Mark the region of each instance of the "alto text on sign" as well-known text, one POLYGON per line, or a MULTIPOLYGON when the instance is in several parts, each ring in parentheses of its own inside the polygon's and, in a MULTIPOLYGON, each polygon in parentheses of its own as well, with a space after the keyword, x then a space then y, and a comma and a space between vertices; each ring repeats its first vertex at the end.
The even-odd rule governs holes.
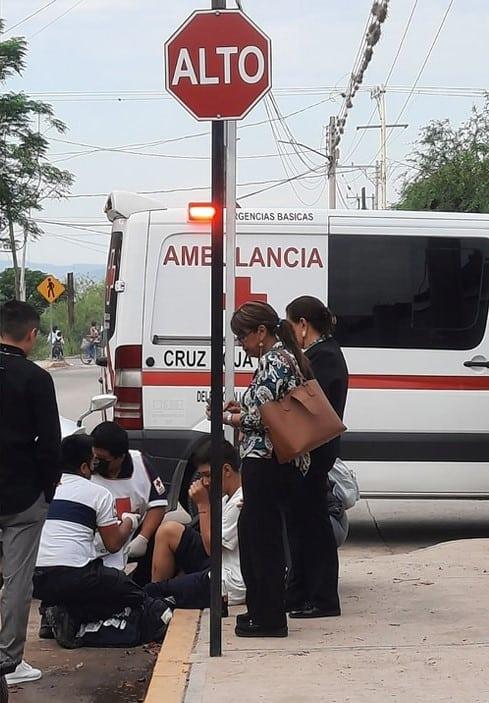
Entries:
POLYGON ((166 89, 178 99, 198 120, 242 119, 271 87, 271 44, 269 38, 247 17, 239 10, 195 11, 165 44, 166 89))

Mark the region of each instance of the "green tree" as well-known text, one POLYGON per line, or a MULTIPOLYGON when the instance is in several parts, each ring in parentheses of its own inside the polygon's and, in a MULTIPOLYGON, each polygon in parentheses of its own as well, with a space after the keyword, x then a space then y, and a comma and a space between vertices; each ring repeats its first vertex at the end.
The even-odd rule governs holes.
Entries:
MULTIPOLYGON (((37 286, 46 278, 47 274, 41 271, 26 269, 25 276, 26 301, 35 307, 41 315, 48 306, 48 304, 41 295, 37 292, 37 286)), ((0 303, 10 300, 15 297, 15 273, 13 268, 9 268, 0 273, 0 303)))
MULTIPOLYGON (((53 108, 47 103, 31 99, 25 93, 3 92, 0 96, 0 212, 3 218, 0 229, 7 229, 13 265, 15 297, 20 297, 20 274, 17 251, 20 245, 16 241, 16 228, 21 230, 21 241, 24 247, 29 236, 36 238, 42 234, 42 229, 31 217, 31 213, 42 210, 45 198, 60 198, 67 194, 73 181, 73 175, 68 171, 59 169, 48 162, 47 155, 50 143, 41 133, 41 128, 53 129, 60 134, 66 131, 66 125, 54 116, 53 108)), ((8 78, 16 74, 20 75, 24 69, 28 43, 23 38, 14 37, 0 42, 0 87, 4 86, 8 78)), ((0 18, 0 37, 5 23, 0 18)))
POLYGON ((454 127, 449 120, 433 121, 423 128, 414 150, 408 159, 411 168, 402 186, 400 199, 396 207, 405 210, 430 210, 477 213, 482 212, 489 212, 489 98, 487 95, 482 108, 473 107, 469 118, 458 127, 454 127))

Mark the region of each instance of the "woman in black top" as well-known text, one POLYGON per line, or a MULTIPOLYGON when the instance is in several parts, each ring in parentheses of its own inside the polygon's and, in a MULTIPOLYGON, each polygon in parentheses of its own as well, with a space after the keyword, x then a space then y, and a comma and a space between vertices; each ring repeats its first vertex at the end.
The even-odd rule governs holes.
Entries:
MULTIPOLYGON (((292 566, 287 588, 287 605, 291 617, 300 618, 323 617, 341 615, 338 593, 338 555, 333 530, 329 519, 327 499, 328 483, 328 473, 339 453, 339 438, 320 447, 311 453, 311 466, 306 476, 297 473, 295 478, 294 505, 287 515, 287 526, 292 566)), ((287 307, 287 318, 293 327, 299 344, 304 350, 317 380, 339 416, 343 418, 348 386, 348 370, 342 351, 333 337, 335 319, 327 307, 319 299, 309 296, 303 296, 291 302, 287 307)))

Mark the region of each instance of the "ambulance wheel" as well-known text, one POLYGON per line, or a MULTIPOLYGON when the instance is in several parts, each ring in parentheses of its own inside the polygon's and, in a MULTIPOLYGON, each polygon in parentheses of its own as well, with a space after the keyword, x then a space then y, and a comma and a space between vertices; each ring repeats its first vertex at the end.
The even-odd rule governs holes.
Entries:
POLYGON ((8 693, 8 686, 6 680, 4 676, 0 676, 0 703, 8 703, 9 696, 8 693))

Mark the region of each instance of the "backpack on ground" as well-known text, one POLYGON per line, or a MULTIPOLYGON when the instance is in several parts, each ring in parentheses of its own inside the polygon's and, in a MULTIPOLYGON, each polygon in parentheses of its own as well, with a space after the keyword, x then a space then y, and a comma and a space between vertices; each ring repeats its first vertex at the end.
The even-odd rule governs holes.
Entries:
POLYGON ((356 476, 352 469, 344 462, 338 458, 328 473, 328 477, 332 487, 332 491, 335 497, 340 500, 344 509, 347 510, 353 507, 360 497, 360 492, 356 476))

